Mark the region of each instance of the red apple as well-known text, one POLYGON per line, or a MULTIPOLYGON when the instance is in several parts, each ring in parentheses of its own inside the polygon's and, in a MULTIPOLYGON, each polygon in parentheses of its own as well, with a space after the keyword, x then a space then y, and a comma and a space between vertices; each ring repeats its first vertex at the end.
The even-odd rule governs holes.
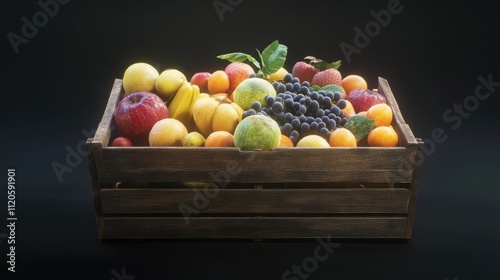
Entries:
POLYGON ((207 93, 208 91, 208 80, 211 75, 211 73, 207 72, 198 72, 193 75, 190 80, 190 83, 193 84, 197 85, 200 89, 200 92, 204 92, 207 93))
POLYGON ((112 141, 112 146, 118 147, 119 146, 124 146, 122 147, 129 146, 133 146, 133 144, 131 140, 125 137, 121 136, 117 137, 112 141))
POLYGON ((169 117, 167 106, 158 95, 148 92, 137 92, 126 96, 119 102, 115 110, 114 115, 117 130, 118 134, 129 139, 138 146, 148 145, 148 138, 150 130, 157 121, 169 117))
POLYGON ((381 103, 386 103, 386 99, 384 96, 377 92, 366 89, 354 89, 347 95, 346 100, 350 101, 350 102, 354 108, 355 112, 369 111, 367 110, 374 105, 381 103))

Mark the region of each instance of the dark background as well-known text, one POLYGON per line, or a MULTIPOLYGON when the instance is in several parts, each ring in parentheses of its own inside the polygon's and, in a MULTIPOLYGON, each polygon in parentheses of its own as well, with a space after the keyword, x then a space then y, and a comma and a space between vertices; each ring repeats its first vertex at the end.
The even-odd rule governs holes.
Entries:
MULTIPOLYGON (((40 8, 36 1, 10 1, 2 4, 2 104, 1 163, 4 183, 7 179, 6 168, 15 168, 17 181, 16 274, 6 272, 7 240, 0 235, 1 268, 0 279, 113 279, 112 271, 126 268, 126 273, 139 279, 281 279, 282 273, 312 254, 317 242, 218 242, 102 243, 98 240, 88 172, 85 159, 59 182, 51 166, 54 161, 65 163, 66 147, 76 148, 86 137, 81 131, 95 129, 100 121, 114 78, 120 78, 128 65, 138 61, 151 63, 160 70, 176 67, 190 77, 194 72, 222 70, 226 63, 215 58, 217 54, 241 51, 256 55, 255 47, 261 49, 276 39, 290 48, 285 66, 290 71, 295 62, 310 54, 330 61, 343 59, 340 70, 344 75, 356 73, 366 78, 370 87, 375 89, 378 75, 388 79, 406 120, 417 137, 429 139, 434 128, 442 128, 448 137, 426 158, 422 172, 413 240, 406 242, 340 242, 341 246, 307 279, 500 279, 498 264, 500 257, 500 191, 497 174, 500 170, 498 88, 468 116, 457 129, 443 119, 443 113, 473 95, 480 75, 500 82, 498 1, 480 1, 461 3, 453 1, 400 1, 404 11, 392 17, 390 23, 347 63, 339 47, 340 42, 353 43, 355 26, 362 28, 372 19, 369 11, 386 9, 388 1, 243 1, 230 12, 224 12, 222 22, 210 1, 200 1, 72 1, 59 7, 59 12, 15 53, 6 36, 10 31, 21 35, 22 17, 30 19, 40 8)), ((5 222, 6 184, 2 183, 0 218, 5 222)), ((0 234, 8 232, 2 225, 0 234)))

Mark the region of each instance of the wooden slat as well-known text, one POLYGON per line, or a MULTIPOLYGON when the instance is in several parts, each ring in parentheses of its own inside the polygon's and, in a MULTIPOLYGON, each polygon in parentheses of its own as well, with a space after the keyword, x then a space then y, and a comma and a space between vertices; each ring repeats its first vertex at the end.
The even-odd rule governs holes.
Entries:
POLYGON ((120 100, 121 95, 123 94, 122 89, 122 80, 118 79, 115 79, 105 110, 103 116, 99 125, 97 129, 94 137, 92 140, 93 143, 100 143, 102 147, 106 147, 109 141, 111 134, 112 122, 114 113, 116 106, 120 100))
MULTIPOLYGON (((108 159, 103 157, 102 152, 102 148, 107 146, 111 136, 113 126, 112 123, 115 108, 119 101, 122 94, 122 81, 119 79, 115 79, 107 104, 100 122, 96 131, 93 138, 88 140, 87 146, 88 152, 92 154, 93 160, 97 173, 96 177, 98 177, 103 167, 108 160, 108 159)), ((98 182, 102 182, 99 179, 98 182)))
MULTIPOLYGON (((407 237, 407 239, 411 239, 413 234, 413 229, 416 211, 416 202, 419 185, 420 176, 421 168, 421 161, 420 164, 415 164, 413 174, 412 182, 410 185, 410 198, 408 202, 407 237)), ((418 143, 416 152, 421 152, 424 145, 422 139, 418 138, 416 139, 418 143)))
POLYGON ((320 237, 343 238, 395 238, 406 239, 406 218, 402 217, 378 218, 349 217, 307 218, 279 218, 259 217, 237 218, 190 217, 188 225, 183 218, 154 217, 142 218, 126 218, 113 217, 105 219, 104 238, 108 239, 155 238, 249 238, 253 239, 292 238, 316 238, 320 237))
POLYGON ((94 154, 96 152, 100 152, 100 149, 95 149, 94 146, 101 144, 97 143, 92 143, 92 139, 87 139, 86 145, 88 153, 87 158, 87 162, 89 171, 92 190, 92 197, 95 210, 95 215, 98 232, 99 238, 102 239, 103 237, 104 219, 103 221, 104 215, 103 217, 102 203, 99 194, 100 187, 99 185, 98 174, 94 154))
MULTIPOLYGON (((193 148, 163 147, 159 148, 147 147, 139 147, 117 148, 111 147, 102 149, 102 155, 106 160, 99 169, 99 177, 102 182, 127 181, 173 182, 178 181, 213 181, 213 177, 236 182, 260 182, 264 183, 281 182, 373 182, 382 183, 386 181, 386 174, 397 172, 400 167, 400 161, 406 157, 407 150, 401 147, 389 148, 377 148, 369 147, 349 148, 303 149, 299 148, 287 149, 277 149, 273 151, 261 151, 243 152, 236 148, 193 148)), ((411 171, 403 171, 400 175, 401 183, 411 183, 411 171)))
MULTIPOLYGON (((394 177, 393 183, 411 183, 412 171, 403 170, 401 171, 395 170, 379 171, 375 170, 371 171, 342 170, 334 175, 324 175, 326 173, 305 171, 291 171, 278 169, 270 170, 243 170, 236 175, 224 177, 219 181, 214 182, 226 183, 229 182, 254 183, 311 182, 357 182, 380 183, 388 183, 394 177)), ((180 170, 176 172, 170 170, 164 171, 159 169, 154 171, 132 172, 121 171, 105 173, 99 177, 103 183, 111 183, 119 181, 132 182, 175 182, 198 181, 210 182, 214 181, 212 174, 217 174, 219 170, 197 172, 180 170)))
POLYGON ((394 189, 359 189, 220 189, 208 194, 207 204, 203 204, 204 189, 102 189, 100 194, 103 210, 106 214, 169 213, 181 214, 179 205, 183 204, 195 208, 195 202, 199 207, 200 213, 237 213, 270 214, 280 213, 293 214, 324 213, 367 213, 376 214, 383 213, 406 214, 410 191, 404 188, 394 189))

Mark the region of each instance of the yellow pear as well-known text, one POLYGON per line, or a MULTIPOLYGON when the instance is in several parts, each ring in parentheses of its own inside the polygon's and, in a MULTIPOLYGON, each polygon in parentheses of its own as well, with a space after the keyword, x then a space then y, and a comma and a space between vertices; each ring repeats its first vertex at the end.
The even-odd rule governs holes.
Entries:
POLYGON ((157 93, 163 100, 167 100, 178 91, 178 90, 187 79, 185 75, 180 71, 176 69, 168 69, 163 71, 156 80, 155 84, 155 88, 157 93))

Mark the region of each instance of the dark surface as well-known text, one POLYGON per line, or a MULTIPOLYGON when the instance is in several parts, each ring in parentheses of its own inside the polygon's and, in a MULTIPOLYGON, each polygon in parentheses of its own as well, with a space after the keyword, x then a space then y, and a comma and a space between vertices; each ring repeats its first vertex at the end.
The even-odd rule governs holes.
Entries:
MULTIPOLYGON (((417 204, 414 238, 408 242, 379 242, 339 241, 340 245, 307 279, 500 279, 498 260, 500 256, 500 194, 498 173, 500 169, 498 131, 500 86, 459 124, 444 120, 443 113, 473 96, 480 75, 500 82, 498 43, 499 36, 498 1, 457 3, 453 1, 438 2, 402 1, 403 12, 393 16, 388 26, 347 63, 339 48, 341 42, 353 44, 355 26, 364 27, 372 18, 370 11, 384 9, 389 1, 272 1, 244 1, 220 20, 211 1, 152 2, 148 1, 116 1, 112 4, 104 1, 72 1, 60 7, 59 12, 15 53, 6 36, 10 32, 21 34, 22 16, 29 18, 40 9, 36 1, 12 1, 3 4, 2 13, 2 110, 1 164, 6 182, 6 168, 16 168, 17 189, 16 274, 8 272, 6 263, 7 245, 3 235, 0 244, 2 279, 119 279, 112 272, 122 270, 138 279, 281 279, 284 272, 311 256, 318 245, 317 241, 269 242, 125 242, 103 243, 98 241, 87 166, 84 161, 58 180, 51 166, 54 161, 64 163, 68 146, 74 149, 86 138, 81 131, 95 129, 100 119, 114 78, 120 78, 128 65, 137 61, 148 62, 160 69, 177 68, 189 76, 198 71, 213 71, 224 67, 226 63, 215 58, 218 54, 241 50, 256 55, 255 47, 261 49, 276 38, 289 47, 286 68, 290 70, 294 62, 309 54, 329 60, 343 59, 344 63, 340 69, 343 74, 357 73, 367 78, 370 87, 375 87, 377 75, 388 79, 406 120, 418 138, 430 138, 434 128, 443 128, 448 138, 427 155, 423 168, 417 204)), ((6 223, 6 184, 2 183, 0 200, 2 223, 6 223)), ((0 234, 8 231, 2 225, 0 234)))

